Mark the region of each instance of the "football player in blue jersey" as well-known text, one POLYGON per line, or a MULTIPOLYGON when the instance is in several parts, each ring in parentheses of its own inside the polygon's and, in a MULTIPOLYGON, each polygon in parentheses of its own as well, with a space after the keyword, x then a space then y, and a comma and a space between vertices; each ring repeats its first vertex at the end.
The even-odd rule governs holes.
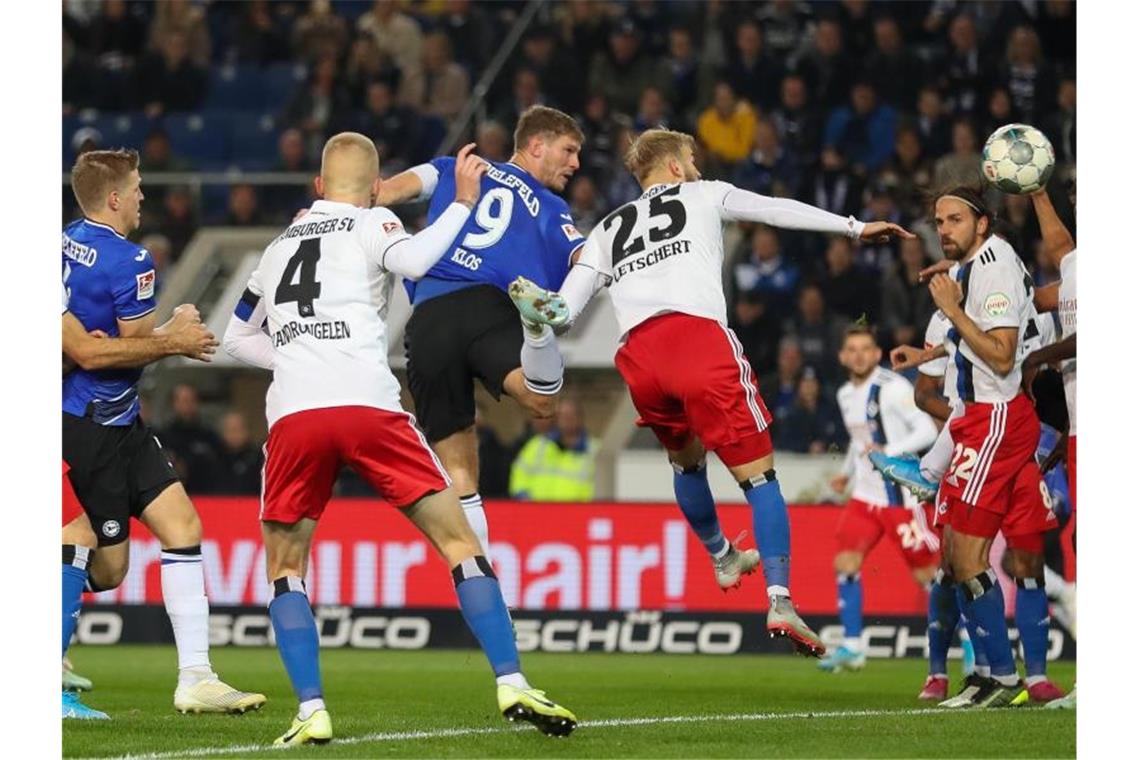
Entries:
MULTIPOLYGON (((64 528, 63 577, 65 627, 68 609, 76 610, 84 585, 92 592, 116 587, 127 573, 129 518, 139 518, 160 541, 162 592, 178 649, 179 675, 173 703, 180 712, 242 712, 262 706, 264 695, 240 692, 222 682, 211 668, 208 653, 208 603, 204 589, 200 520, 156 437, 139 418, 138 382, 142 369, 80 368, 63 376, 63 454, 76 495, 86 514, 64 528), (98 549, 87 551, 93 532, 98 549)), ((149 253, 125 237, 139 225, 142 195, 136 151, 89 151, 78 158, 71 174, 72 189, 84 216, 66 227, 62 239, 63 276, 69 311, 88 332, 96 331, 111 338, 143 338, 171 330, 170 324, 155 328, 155 269, 149 253)))
MULTIPOLYGON (((480 203, 445 255, 421 280, 405 283, 414 310, 405 332, 408 383, 420 424, 457 488, 466 514, 485 550, 489 550, 488 527, 478 489, 478 462, 475 426, 474 382, 476 377, 497 401, 506 392, 536 418, 552 417, 562 381, 562 362, 550 326, 521 323, 507 292, 510 283, 521 275, 546 288, 557 291, 584 242, 571 217, 567 203, 558 195, 578 168, 583 133, 573 118, 553 108, 533 105, 520 116, 514 137, 514 152, 509 162, 490 162, 482 181, 480 203)), ((430 199, 428 222, 434 221, 455 197, 453 157, 441 157, 401 173, 383 183, 375 205, 389 206, 410 201, 430 199)))

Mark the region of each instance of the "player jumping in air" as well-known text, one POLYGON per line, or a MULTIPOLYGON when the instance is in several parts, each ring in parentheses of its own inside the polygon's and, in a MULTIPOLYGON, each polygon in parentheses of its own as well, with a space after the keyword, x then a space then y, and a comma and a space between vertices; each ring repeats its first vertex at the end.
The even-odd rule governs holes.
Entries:
MULTIPOLYGON (((551 328, 537 324, 520 326, 519 316, 506 294, 510 282, 520 274, 550 289, 559 288, 584 240, 574 225, 566 202, 558 196, 579 166, 578 155, 584 135, 571 117, 555 109, 534 105, 520 116, 514 137, 514 153, 509 163, 490 162, 482 182, 479 206, 450 243, 444 256, 418 282, 404 281, 414 310, 405 330, 408 384, 421 425, 458 491, 464 511, 487 553, 489 545, 487 522, 478 488, 479 473, 475 418, 474 382, 476 377, 497 400, 506 392, 535 417, 553 417, 562 380, 563 364, 551 328)), ((387 206, 430 198, 428 221, 435 221, 454 199, 453 158, 441 157, 397 175, 382 184, 376 204, 387 206)))
POLYGON ((265 406, 269 427, 263 481, 261 520, 272 599, 269 610, 279 652, 300 704, 292 726, 274 744, 326 743, 333 735, 319 671, 318 633, 303 581, 312 538, 342 464, 353 468, 414 523, 449 564, 463 616, 489 660, 497 680, 499 709, 509 720, 526 719, 546 734, 567 735, 577 725, 575 715, 530 686, 521 671, 512 627, 495 574, 462 511, 455 489, 410 415, 401 409, 399 384, 389 368, 385 315, 395 273, 417 281, 446 253, 479 199, 479 178, 489 167, 466 146, 451 163, 452 200, 431 225, 411 237, 394 214, 383 208, 371 208, 380 184, 378 155, 371 139, 356 133, 340 133, 326 143, 315 188, 320 199, 268 245, 229 324, 222 345, 239 360, 274 371, 265 406))
MULTIPOLYGON (((88 364, 64 375, 62 387, 62 456, 70 468, 70 480, 86 514, 65 527, 63 553, 65 618, 68 609, 77 610, 84 584, 91 591, 115 588, 127 574, 130 518, 139 518, 161 543, 161 583, 164 602, 174 634, 180 668, 173 703, 180 712, 244 712, 264 705, 265 695, 237 691, 216 677, 209 660, 209 607, 204 587, 201 522, 156 437, 139 418, 138 383, 146 357, 135 357, 123 370, 88 364), (90 553, 92 532, 99 548, 90 553)), ((63 278, 68 297, 67 308, 84 329, 116 338, 154 338, 170 331, 172 323, 155 328, 155 269, 149 253, 125 237, 139 225, 142 195, 137 153, 130 151, 92 151, 79 156, 71 174, 72 189, 85 217, 65 227, 62 242, 63 278)), ((84 364, 82 352, 71 357, 84 364)))
POLYGON ((524 318, 559 325, 571 323, 599 289, 608 285, 623 339, 614 362, 628 386, 642 426, 650 426, 663 445, 674 470, 674 488, 679 506, 714 561, 720 583, 750 569, 721 530, 705 469, 706 450, 716 452, 738 482, 752 508, 754 529, 767 584, 769 604, 767 627, 771 635, 790 638, 800 653, 820 657, 826 649, 793 608, 789 591, 790 535, 787 509, 776 478, 769 426, 771 420, 738 339, 728 327, 722 282, 724 221, 754 221, 785 228, 824 232, 864 239, 911 235, 897 225, 844 218, 795 201, 764 197, 721 182, 702 182, 693 158, 693 137, 657 128, 644 132, 627 152, 626 164, 645 191, 641 197, 616 209, 596 227, 558 294, 523 279, 512 287, 512 295, 524 318))
POLYGON ((918 584, 926 588, 937 573, 939 541, 927 524, 934 512, 927 514, 924 505, 905 502, 901 487, 876 472, 867 455, 874 450, 893 455, 922 452, 935 441, 939 431, 930 417, 915 405, 912 386, 905 378, 879 366, 883 354, 871 329, 859 324, 848 329, 838 360, 848 370, 849 380, 837 392, 838 403, 851 440, 841 475, 832 482, 834 490, 843 493, 853 479, 852 494, 837 527, 838 550, 834 562, 837 575, 839 615, 844 628, 844 644, 818 663, 821 669, 833 671, 862 669, 866 658, 861 644, 863 595, 860 571, 865 557, 884 536, 898 547, 918 584))

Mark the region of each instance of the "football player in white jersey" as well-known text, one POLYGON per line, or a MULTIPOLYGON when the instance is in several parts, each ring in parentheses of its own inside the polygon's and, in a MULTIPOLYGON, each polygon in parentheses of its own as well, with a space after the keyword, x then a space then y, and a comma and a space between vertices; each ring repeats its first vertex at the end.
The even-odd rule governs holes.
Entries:
POLYGON ((883 355, 871 329, 858 323, 848 329, 838 360, 848 370, 849 379, 836 394, 850 442, 842 473, 832 481, 832 488, 842 494, 851 486, 851 495, 838 524, 836 534, 839 547, 833 562, 837 575, 839 617, 844 628, 844 644, 818 663, 826 671, 860 670, 866 662, 862 644, 863 594, 860 573, 864 558, 884 536, 897 546, 917 583, 925 589, 937 573, 939 541, 927 525, 934 515, 897 485, 875 470, 867 456, 872 450, 892 455, 915 454, 929 448, 939 433, 932 419, 915 405, 912 385, 903 377, 878 365, 883 355))
POLYGON ((674 491, 683 513, 713 559, 718 582, 726 588, 762 561, 769 603, 767 628, 771 636, 789 637, 799 653, 819 657, 826 651, 818 637, 795 612, 789 593, 790 536, 787 509, 776 478, 769 427, 772 417, 761 400, 754 374, 734 333, 728 328, 722 274, 724 259, 722 223, 737 219, 872 240, 891 235, 911 236, 897 225, 844 218, 796 201, 759 196, 724 182, 702 182, 693 157, 693 137, 661 128, 644 132, 629 149, 625 160, 645 194, 611 213, 593 231, 559 293, 549 292, 521 279, 510 290, 525 319, 561 326, 574 320, 597 290, 608 286, 622 336, 615 363, 628 386, 642 425, 650 427, 666 449, 675 472, 674 491), (760 556, 739 550, 723 536, 705 471, 706 450, 715 452, 739 483, 751 508, 760 556))
POLYGON ((282 746, 326 742, 333 736, 319 672, 318 634, 303 581, 313 534, 342 464, 351 467, 375 487, 385 500, 401 510, 431 542, 450 567, 462 613, 491 664, 497 680, 499 709, 509 720, 524 719, 547 734, 566 735, 577 725, 574 715, 531 687, 522 674, 514 634, 496 577, 465 517, 451 482, 410 415, 401 409, 398 383, 387 364, 386 308, 394 274, 418 279, 443 255, 479 198, 479 181, 487 165, 465 146, 455 160, 456 199, 431 225, 412 237, 388 209, 371 207, 379 187, 379 160, 373 141, 358 133, 340 133, 326 143, 315 188, 320 199, 268 245, 227 329, 222 345, 238 359, 274 371, 266 405, 269 428, 263 477, 261 517, 272 600, 269 609, 279 651, 301 706, 291 728, 274 743, 282 746))

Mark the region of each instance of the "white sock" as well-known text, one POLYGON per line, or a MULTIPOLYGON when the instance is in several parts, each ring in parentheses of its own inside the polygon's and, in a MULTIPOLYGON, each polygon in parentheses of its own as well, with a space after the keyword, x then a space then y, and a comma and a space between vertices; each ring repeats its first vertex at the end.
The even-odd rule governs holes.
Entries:
POLYGON ((201 670, 210 671, 208 636, 209 605, 204 590, 204 577, 200 547, 161 552, 161 585, 165 607, 171 623, 177 648, 180 673, 180 680, 198 681, 201 677, 201 670), (180 671, 189 671, 185 679, 180 671))
POLYGON ((1046 564, 1044 570, 1045 588, 1047 595, 1051 600, 1059 597, 1068 590, 1071 584, 1046 564))
POLYGON ((950 464, 953 450, 953 442, 950 435, 950 425, 948 421, 943 427, 931 449, 921 458, 920 466, 923 476, 934 482, 940 481, 950 464))
POLYGON ((520 359, 526 385, 532 392, 543 395, 555 395, 561 390, 563 383, 563 362, 553 330, 549 325, 543 325, 542 333, 538 336, 532 335, 530 331, 524 328, 524 342, 520 355, 520 359))
POLYGON ((298 718, 303 721, 308 719, 315 711, 326 709, 325 701, 320 698, 316 698, 299 703, 298 718))
POLYGON ((516 672, 496 677, 496 683, 499 685, 507 685, 521 689, 530 689, 531 686, 521 672, 516 672))
POLYGON ((843 646, 850 651, 855 652, 861 652, 861 638, 857 637, 845 637, 844 640, 843 646))
POLYGON ((483 555, 489 559, 489 529, 481 497, 478 493, 472 495, 460 497, 460 502, 470 526, 479 540, 483 555))
POLYGON ((990 665, 981 666, 983 665, 976 665, 975 670, 975 674, 981 677, 985 678, 989 678, 991 673, 990 665))
POLYGON ((1047 681, 1047 676, 1043 675, 1037 675, 1033 676, 1027 676, 1025 680, 1026 686, 1031 686, 1047 681))
POLYGON ((766 589, 768 597, 786 597, 790 600, 790 592, 787 587, 775 585, 768 585, 766 589))
POLYGON ((1018 683, 1018 675, 1015 673, 1004 676, 993 676, 994 679, 1004 686, 1012 686, 1018 683))

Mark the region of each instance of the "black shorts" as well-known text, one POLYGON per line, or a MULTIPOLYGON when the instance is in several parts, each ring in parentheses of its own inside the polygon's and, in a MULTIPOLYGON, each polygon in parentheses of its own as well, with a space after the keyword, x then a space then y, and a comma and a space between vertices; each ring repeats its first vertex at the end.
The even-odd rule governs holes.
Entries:
POLYGON ((502 396, 504 380, 510 372, 519 367, 523 337, 521 321, 517 310, 506 293, 494 286, 479 285, 432 298, 415 307, 405 329, 408 383, 415 407, 416 417, 429 442, 436 442, 473 425, 475 416, 474 379, 478 378, 496 400, 502 396))
POLYGON ((113 426, 101 425, 88 418, 64 413, 62 426, 63 458, 70 467, 71 481, 101 546, 116 545, 129 537, 129 517, 140 517, 145 508, 170 485, 178 481, 177 474, 152 431, 138 419, 128 426, 113 426))

